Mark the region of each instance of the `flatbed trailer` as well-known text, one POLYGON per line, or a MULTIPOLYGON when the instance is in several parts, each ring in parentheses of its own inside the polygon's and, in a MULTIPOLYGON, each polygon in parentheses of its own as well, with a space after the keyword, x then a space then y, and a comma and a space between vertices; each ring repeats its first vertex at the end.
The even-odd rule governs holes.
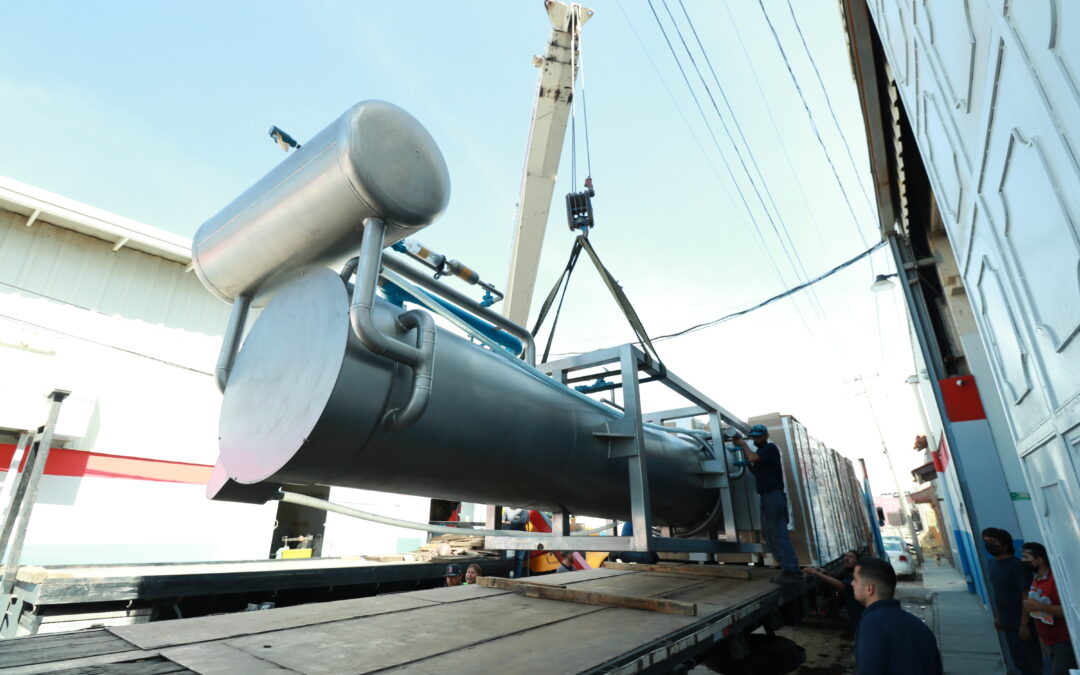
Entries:
POLYGON ((248 605, 269 602, 278 607, 368 596, 393 591, 419 590, 442 584, 448 561, 461 565, 479 564, 486 574, 508 574, 513 561, 486 556, 458 556, 434 561, 376 561, 361 557, 152 564, 19 567, 7 614, 0 631, 3 638, 75 630, 94 626, 131 624, 242 610, 248 605))
POLYGON ((266 610, 18 638, 0 642, 0 670, 14 675, 96 673, 300 673, 311 675, 385 671, 423 673, 468 672, 530 673, 573 672, 610 673, 668 672, 688 666, 725 641, 734 652, 745 649, 745 634, 759 626, 774 628, 796 621, 814 605, 814 584, 777 585, 767 580, 776 571, 744 566, 672 565, 592 569, 520 580, 492 579, 488 584, 433 589, 266 610))

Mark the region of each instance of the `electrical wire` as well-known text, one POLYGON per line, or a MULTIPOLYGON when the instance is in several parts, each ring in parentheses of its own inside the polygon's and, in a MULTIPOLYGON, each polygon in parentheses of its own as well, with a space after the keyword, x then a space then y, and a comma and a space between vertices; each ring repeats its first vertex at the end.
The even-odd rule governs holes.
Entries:
MULTIPOLYGON (((777 294, 746 308, 720 317, 692 325, 683 329, 651 339, 654 343, 663 340, 675 338, 702 330, 754 312, 818 283, 851 266, 864 258, 870 257, 872 254, 886 245, 887 241, 880 241, 864 251, 810 280, 777 294)), ((561 352, 552 355, 558 357, 576 356, 584 352, 561 352)))
MULTIPOLYGON (((712 75, 717 91, 740 138, 761 185, 759 189, 727 124, 698 65, 666 0, 662 0, 669 17, 713 106, 715 111, 749 181, 787 259, 795 274, 796 279, 805 281, 808 277, 805 266, 788 229, 784 223, 778 207, 767 182, 728 98, 725 93, 710 59, 691 18, 682 0, 678 0, 687 24, 712 75), (775 221, 762 197, 762 190, 776 215, 775 221)), ((826 332, 831 331, 819 298, 812 289, 808 302, 820 322, 826 327, 826 332)))
MULTIPOLYGON (((787 285, 765 240, 764 235, 745 196, 723 151, 701 103, 683 67, 682 63, 654 6, 652 0, 648 0, 649 7, 688 90, 699 112, 736 191, 765 254, 782 286, 787 285)), ((795 309, 808 334, 812 335, 809 325, 796 303, 795 309)))
POLYGON ((822 138, 820 131, 814 119, 812 112, 794 73, 789 59, 776 30, 765 8, 762 0, 758 0, 758 4, 772 35, 774 41, 782 57, 792 82, 799 96, 807 115, 813 132, 825 156, 851 216, 853 224, 864 246, 868 246, 868 241, 859 224, 859 220, 855 213, 849 197, 835 165, 822 138))
POLYGON ((746 222, 743 212, 737 209, 738 205, 727 183, 723 180, 714 163, 687 117, 652 56, 647 46, 620 2, 616 2, 619 9, 647 59, 650 63, 659 80, 703 158, 713 174, 728 200, 744 226, 749 229, 750 224, 746 222))
POLYGON ((882 240, 861 253, 818 276, 805 282, 764 300, 752 306, 709 321, 703 322, 669 334, 659 336, 653 339, 654 342, 677 337, 695 332, 730 320, 748 314, 805 289, 823 280, 852 265, 860 260, 869 256, 875 251, 885 246, 886 242, 882 240))
POLYGON ((721 86, 707 54, 682 0, 679 0, 688 24, 703 56, 712 73, 719 94, 745 147, 751 163, 757 172, 761 189, 748 168, 742 152, 735 140, 698 65, 666 0, 661 0, 664 7, 680 41, 714 109, 729 142, 735 151, 741 167, 750 183, 767 218, 790 264, 796 270, 796 266, 784 245, 784 239, 761 194, 762 189, 779 218, 779 211, 748 142, 721 86))
POLYGON ((856 178, 856 182, 871 212, 875 212, 873 203, 868 194, 863 181, 859 178, 860 174, 856 164, 849 144, 846 137, 842 131, 835 111, 833 107, 815 59, 807 44, 803 31, 796 17, 791 0, 787 0, 787 6, 805 52, 808 58, 824 96, 825 102, 838 134, 843 144, 854 174, 856 178))

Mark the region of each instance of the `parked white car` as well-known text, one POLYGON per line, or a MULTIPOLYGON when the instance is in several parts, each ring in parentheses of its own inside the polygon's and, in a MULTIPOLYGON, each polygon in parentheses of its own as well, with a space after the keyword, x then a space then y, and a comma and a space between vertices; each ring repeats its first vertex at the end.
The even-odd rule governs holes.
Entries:
POLYGON ((896 573, 898 578, 914 579, 916 573, 914 556, 909 551, 902 537, 892 536, 883 536, 882 539, 888 558, 896 573))

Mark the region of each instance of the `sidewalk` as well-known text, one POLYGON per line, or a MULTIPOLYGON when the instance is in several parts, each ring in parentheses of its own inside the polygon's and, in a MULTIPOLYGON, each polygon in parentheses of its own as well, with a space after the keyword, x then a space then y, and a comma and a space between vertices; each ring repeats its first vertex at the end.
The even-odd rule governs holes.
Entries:
POLYGON ((933 605, 934 627, 942 657, 945 675, 985 675, 1006 673, 993 620, 993 615, 981 605, 977 595, 968 592, 966 583, 961 573, 950 567, 929 564, 923 567, 923 588, 935 594, 933 605))

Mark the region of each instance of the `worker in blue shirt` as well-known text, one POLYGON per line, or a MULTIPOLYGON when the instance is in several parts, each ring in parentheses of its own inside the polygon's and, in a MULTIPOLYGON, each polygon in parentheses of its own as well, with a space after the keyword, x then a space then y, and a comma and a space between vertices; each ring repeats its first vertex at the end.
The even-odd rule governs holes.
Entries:
POLYGON ((761 424, 754 424, 748 434, 754 444, 753 448, 741 437, 732 437, 732 443, 742 450, 750 463, 749 467, 755 478, 757 491, 759 495, 763 530, 767 545, 782 568, 782 574, 771 580, 778 583, 801 582, 802 577, 797 559, 788 531, 788 505, 784 488, 783 467, 779 448, 769 441, 768 428, 761 424))
POLYGON ((893 599, 896 583, 896 574, 890 563, 879 558, 863 557, 856 562, 853 589, 857 600, 865 606, 857 632, 855 651, 858 675, 941 675, 943 671, 942 663, 935 636, 922 620, 902 609, 898 600, 893 599))

